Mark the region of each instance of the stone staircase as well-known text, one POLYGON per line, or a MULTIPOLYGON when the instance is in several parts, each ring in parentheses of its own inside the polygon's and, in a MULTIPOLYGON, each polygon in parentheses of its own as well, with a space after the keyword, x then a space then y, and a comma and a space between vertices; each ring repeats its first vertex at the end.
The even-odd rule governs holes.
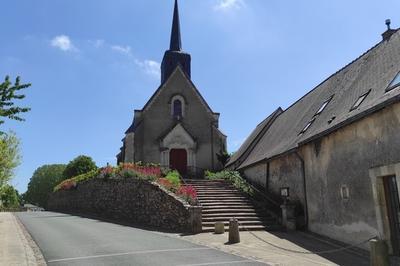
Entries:
POLYGON ((236 218, 240 224, 239 228, 241 231, 248 230, 275 230, 280 228, 276 219, 271 216, 264 210, 254 205, 252 201, 244 194, 230 184, 223 180, 202 180, 186 179, 185 182, 188 185, 192 185, 197 191, 198 195, 198 199, 203 208, 202 211, 202 224, 204 232, 213 232, 214 228, 215 222, 224 222, 226 232, 229 227, 229 218, 236 218))

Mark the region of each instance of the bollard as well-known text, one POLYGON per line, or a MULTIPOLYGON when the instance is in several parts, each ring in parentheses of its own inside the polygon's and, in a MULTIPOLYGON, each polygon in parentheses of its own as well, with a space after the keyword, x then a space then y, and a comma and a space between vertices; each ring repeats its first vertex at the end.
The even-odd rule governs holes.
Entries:
POLYGON ((217 234, 223 234, 225 232, 224 223, 222 222, 216 222, 215 224, 215 228, 214 233, 217 234))
POLYGON ((229 243, 232 244, 239 243, 240 241, 239 228, 239 224, 237 219, 233 218, 231 218, 229 222, 229 243))
POLYGON ((383 240, 377 239, 373 239, 369 241, 370 245, 371 266, 389 266, 389 262, 388 247, 385 241, 383 240))

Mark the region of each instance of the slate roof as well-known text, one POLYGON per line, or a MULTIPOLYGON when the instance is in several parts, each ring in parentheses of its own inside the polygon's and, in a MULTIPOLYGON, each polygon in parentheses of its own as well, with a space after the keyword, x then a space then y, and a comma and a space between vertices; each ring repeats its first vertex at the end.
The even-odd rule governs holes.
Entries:
POLYGON ((291 151, 301 145, 330 133, 335 130, 366 116, 392 103, 400 100, 400 86, 386 93, 386 89, 400 71, 400 31, 396 30, 390 38, 382 41, 355 60, 328 78, 280 114, 275 120, 246 159, 238 168, 244 168, 263 160, 275 157, 291 151), (303 134, 299 134, 316 113, 323 103, 333 95, 332 99, 311 125, 303 134), (357 99, 369 91, 368 95, 358 108, 350 111, 357 99), (336 118, 331 123, 327 123, 334 117, 336 118))
POLYGON ((280 108, 280 107, 276 110, 270 115, 260 123, 257 126, 252 132, 250 135, 240 147, 232 156, 226 165, 227 167, 235 163, 253 148, 254 142, 256 142, 262 137, 262 133, 266 133, 265 132, 277 116, 278 115, 284 111, 280 108))

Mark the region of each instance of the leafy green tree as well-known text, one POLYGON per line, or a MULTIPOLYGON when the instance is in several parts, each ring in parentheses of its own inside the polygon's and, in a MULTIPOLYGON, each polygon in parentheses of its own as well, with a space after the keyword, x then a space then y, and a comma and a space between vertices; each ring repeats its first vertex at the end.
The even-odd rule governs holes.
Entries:
MULTIPOLYGON (((31 84, 20 84, 20 77, 17 77, 13 85, 10 79, 7 75, 3 83, 0 83, 0 125, 4 123, 6 118, 19 121, 23 121, 25 120, 18 115, 21 113, 29 112, 30 108, 22 107, 15 106, 14 101, 24 99, 26 95, 18 94, 20 91, 31 86, 31 84)), ((4 133, 1 130, 0 133, 4 133)))
POLYGON ((53 192, 53 188, 59 183, 63 180, 63 173, 66 167, 65 165, 61 164, 54 164, 52 165, 45 165, 40 167, 36 169, 28 185, 28 190, 24 195, 24 199, 27 203, 36 204, 42 207, 46 208, 49 195, 53 192))
POLYGON ((18 166, 20 162, 19 145, 19 141, 13 132, 8 134, 1 134, 0 137, 0 188, 4 185, 13 177, 14 173, 14 169, 18 166))
POLYGON ((5 185, 0 188, 0 199, 2 203, 3 207, 8 208, 14 208, 20 206, 19 202, 18 193, 11 185, 5 185))
POLYGON ((63 173, 64 179, 68 179, 79 175, 84 174, 97 169, 97 167, 95 163, 91 157, 83 155, 80 155, 68 163, 67 167, 66 168, 63 173))

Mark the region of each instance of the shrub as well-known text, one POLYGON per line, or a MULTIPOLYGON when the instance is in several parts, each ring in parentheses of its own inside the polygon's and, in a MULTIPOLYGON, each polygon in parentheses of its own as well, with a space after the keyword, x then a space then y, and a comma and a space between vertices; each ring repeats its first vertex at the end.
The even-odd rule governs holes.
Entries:
POLYGON ((54 191, 63 190, 69 190, 76 187, 77 185, 78 184, 86 181, 96 177, 98 176, 100 171, 98 170, 93 170, 89 172, 72 178, 65 180, 59 184, 54 188, 54 191))
POLYGON ((154 164, 143 165, 140 161, 139 164, 128 163, 124 163, 120 164, 117 170, 117 174, 125 178, 130 178, 134 177, 145 180, 154 181, 162 176, 161 168, 158 166, 154 164))
POLYGON ((168 179, 164 178, 161 178, 157 180, 157 183, 162 186, 166 189, 170 191, 172 191, 174 186, 168 179))
POLYGON ((232 184, 235 187, 243 192, 247 194, 252 195, 254 194, 254 190, 251 187, 247 182, 247 181, 243 179, 240 175, 240 173, 236 171, 231 171, 226 170, 215 173, 208 171, 205 172, 206 179, 213 180, 226 180, 232 184))
POLYGON ((55 189, 60 190, 70 190, 76 188, 77 184, 76 181, 75 181, 72 179, 74 178, 65 180, 58 185, 55 189))
POLYGON ((175 170, 173 171, 171 171, 167 174, 166 179, 170 181, 176 188, 179 188, 180 184, 181 186, 181 181, 179 172, 175 170))
POLYGON ((115 170, 114 168, 110 166, 106 166, 106 167, 101 168, 100 173, 100 177, 106 180, 107 180, 115 176, 115 170))
POLYGON ((195 205, 197 201, 197 193, 196 189, 192 186, 182 186, 177 190, 176 194, 181 197, 188 202, 193 205, 195 205))

